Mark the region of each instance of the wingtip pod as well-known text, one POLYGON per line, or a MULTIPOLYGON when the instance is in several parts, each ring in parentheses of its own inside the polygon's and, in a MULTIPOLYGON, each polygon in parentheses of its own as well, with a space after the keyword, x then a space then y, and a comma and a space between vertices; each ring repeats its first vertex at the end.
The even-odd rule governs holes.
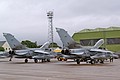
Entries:
POLYGON ((3 33, 3 35, 6 35, 10 33, 8 33, 3 33))
POLYGON ((7 33, 3 33, 3 37, 5 35, 7 35, 7 33))
POLYGON ((60 28, 56 28, 57 33, 58 32, 62 30, 65 31, 64 29, 60 28))
POLYGON ((58 28, 56 28, 57 33, 60 29, 58 28))
POLYGON ((8 33, 3 33, 3 37, 4 36, 10 35, 14 37, 12 34, 8 33))

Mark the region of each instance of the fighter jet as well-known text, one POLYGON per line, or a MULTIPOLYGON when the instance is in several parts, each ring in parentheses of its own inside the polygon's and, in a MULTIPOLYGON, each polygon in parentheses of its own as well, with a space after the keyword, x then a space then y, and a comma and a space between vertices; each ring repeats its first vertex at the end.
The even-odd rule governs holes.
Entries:
POLYGON ((9 58, 9 53, 7 52, 0 52, 0 59, 9 58))
POLYGON ((44 44, 39 48, 33 48, 35 49, 31 48, 28 48, 20 43, 12 34, 8 33, 3 33, 3 35, 6 39, 8 43, 13 50, 15 50, 15 54, 14 57, 17 58, 25 58, 25 63, 29 62, 28 61, 28 59, 34 59, 35 64, 36 62, 37 64, 38 60, 42 60, 42 62, 48 61, 49 62, 51 61, 49 60, 55 56, 51 55, 51 53, 48 48, 48 47, 50 43, 48 42, 47 42, 44 44))
POLYGON ((104 59, 105 60, 109 59, 111 63, 112 61, 113 63, 113 59, 118 59, 120 57, 114 53, 114 52, 106 50, 96 49, 92 49, 90 50, 98 53, 92 56, 91 55, 91 59, 96 60, 94 61, 102 60, 103 62, 101 63, 104 63, 104 59))
MULTIPOLYGON (((101 49, 97 49, 104 43, 104 41, 103 39, 100 39, 94 46, 90 47, 84 47, 80 45, 80 44, 75 42, 71 36, 67 33, 68 32, 61 28, 56 28, 56 32, 57 31, 60 38, 63 44, 63 49, 61 53, 65 55, 63 56, 68 59, 73 59, 78 63, 76 64, 81 64, 79 63, 84 61, 87 62, 89 61, 89 63, 93 64, 97 61, 95 60, 100 60, 100 63, 103 63, 104 61, 103 57, 105 56, 105 58, 107 58, 105 54, 105 51, 103 52, 104 54, 101 55, 103 56, 98 56, 95 54, 99 54, 100 51, 97 51, 101 49)), ((101 51, 103 51, 102 49, 101 51)))

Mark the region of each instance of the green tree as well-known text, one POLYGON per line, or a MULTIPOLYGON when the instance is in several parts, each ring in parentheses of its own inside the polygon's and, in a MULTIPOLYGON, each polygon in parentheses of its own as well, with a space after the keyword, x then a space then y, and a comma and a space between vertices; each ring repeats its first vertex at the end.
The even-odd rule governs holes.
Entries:
MULTIPOLYGON (((53 42, 53 47, 56 47, 54 48, 59 47, 57 43, 53 42)), ((52 47, 52 43, 50 43, 49 47, 52 47)))
POLYGON ((38 48, 37 43, 38 42, 34 42, 27 40, 23 41, 22 40, 21 44, 25 45, 29 48, 38 48))
POLYGON ((6 50, 2 47, 0 47, 0 51, 4 51, 6 50))

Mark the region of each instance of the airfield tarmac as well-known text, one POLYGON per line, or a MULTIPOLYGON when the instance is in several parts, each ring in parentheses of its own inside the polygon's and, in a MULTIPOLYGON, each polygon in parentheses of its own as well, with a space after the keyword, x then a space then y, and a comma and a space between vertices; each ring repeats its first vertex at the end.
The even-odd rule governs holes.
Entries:
POLYGON ((44 63, 38 62, 40 63, 34 63, 33 60, 29 60, 29 63, 24 63, 24 59, 16 59, 14 58, 12 62, 9 62, 8 59, 0 59, 0 80, 120 80, 120 59, 115 59, 113 63, 105 62, 105 64, 97 64, 93 65, 84 63, 79 64, 79 65, 74 62, 59 62, 55 59, 48 63, 49 62, 44 63))

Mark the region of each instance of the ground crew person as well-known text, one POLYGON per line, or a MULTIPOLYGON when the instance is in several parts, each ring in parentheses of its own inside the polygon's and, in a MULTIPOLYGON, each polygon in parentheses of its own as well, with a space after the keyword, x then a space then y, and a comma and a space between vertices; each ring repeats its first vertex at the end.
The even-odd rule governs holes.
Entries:
POLYGON ((10 51, 12 50, 9 51, 10 57, 9 61, 12 61, 13 56, 15 53, 15 51, 14 50, 10 51))

